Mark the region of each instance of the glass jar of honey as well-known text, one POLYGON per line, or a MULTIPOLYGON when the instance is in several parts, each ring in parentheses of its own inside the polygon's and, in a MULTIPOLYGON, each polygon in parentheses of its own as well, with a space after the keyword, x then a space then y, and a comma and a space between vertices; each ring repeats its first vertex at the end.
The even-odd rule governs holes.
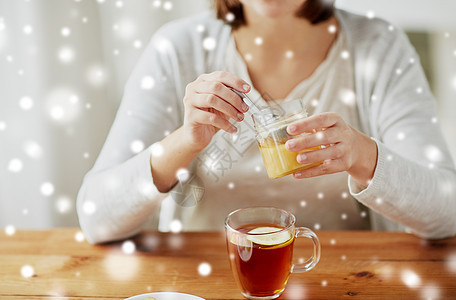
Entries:
POLYGON ((308 164, 302 164, 297 161, 297 154, 305 152, 320 149, 320 146, 311 148, 298 152, 289 151, 284 147, 287 140, 298 137, 289 135, 287 131, 287 126, 296 121, 307 117, 307 113, 304 104, 301 100, 294 100, 269 107, 261 110, 261 114, 253 114, 253 118, 256 131, 256 137, 263 159, 267 172, 269 178, 279 178, 296 172, 305 169, 321 164, 323 162, 319 162, 308 164))

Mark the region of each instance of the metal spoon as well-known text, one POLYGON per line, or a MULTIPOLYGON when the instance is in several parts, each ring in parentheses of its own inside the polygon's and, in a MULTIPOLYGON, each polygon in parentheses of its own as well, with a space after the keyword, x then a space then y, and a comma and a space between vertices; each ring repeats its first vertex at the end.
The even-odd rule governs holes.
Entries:
POLYGON ((231 88, 233 92, 234 92, 239 96, 240 96, 242 100, 246 103, 249 108, 250 113, 255 114, 264 115, 264 114, 254 103, 245 93, 238 92, 238 91, 232 88, 231 88))
POLYGON ((277 120, 280 116, 273 113, 266 109, 262 109, 258 108, 248 96, 244 93, 239 92, 231 88, 236 94, 240 96, 242 100, 246 103, 249 108, 249 113, 256 116, 253 121, 257 120, 260 122, 254 124, 263 128, 267 134, 269 136, 276 141, 281 141, 282 144, 291 137, 286 131, 287 125, 281 126, 280 128, 276 128, 272 129, 266 125, 272 120, 277 120))

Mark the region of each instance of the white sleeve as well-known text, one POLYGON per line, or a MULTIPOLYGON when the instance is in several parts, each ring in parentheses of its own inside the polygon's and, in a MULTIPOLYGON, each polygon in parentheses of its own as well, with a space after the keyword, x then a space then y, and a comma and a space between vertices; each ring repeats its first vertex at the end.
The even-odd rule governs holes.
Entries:
POLYGON ((456 235, 456 171, 436 119, 435 101, 431 93, 417 56, 414 50, 403 33, 399 33, 394 42, 388 45, 389 51, 378 56, 378 63, 383 65, 376 80, 377 86, 373 88, 374 94, 369 116, 378 150, 378 160, 373 179, 366 189, 362 190, 353 179, 349 176, 349 188, 352 195, 361 202, 376 212, 393 221, 407 227, 415 234, 424 238, 441 238, 456 235))
POLYGON ((172 132, 182 124, 183 108, 177 92, 178 85, 176 82, 179 71, 176 67, 175 57, 171 45, 157 33, 149 43, 133 71, 126 85, 122 101, 106 141, 93 168, 88 172, 84 179, 77 198, 77 208, 80 225, 87 240, 92 243, 97 243, 125 238, 138 232, 154 210, 159 208, 161 199, 164 194, 160 194, 153 183, 150 165, 150 155, 154 143, 163 139, 166 132, 172 132))

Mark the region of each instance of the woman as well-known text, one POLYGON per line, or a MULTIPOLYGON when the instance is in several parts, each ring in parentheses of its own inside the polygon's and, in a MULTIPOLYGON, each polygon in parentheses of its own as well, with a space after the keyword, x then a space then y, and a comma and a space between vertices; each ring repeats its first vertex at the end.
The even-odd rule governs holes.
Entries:
POLYGON ((329 230, 344 229, 408 230, 423 238, 441 238, 456 234, 456 171, 436 123, 434 103, 416 54, 403 32, 381 20, 370 19, 334 9, 329 1, 307 0, 216 0, 216 16, 211 12, 169 23, 161 28, 152 39, 126 85, 124 97, 106 142, 92 170, 86 175, 78 196, 78 210, 81 226, 88 241, 94 243, 126 238, 136 233, 147 223, 164 231, 221 229, 226 215, 232 210, 247 206, 279 206, 294 213, 300 225, 329 230), (327 147, 298 156, 299 163, 325 161, 322 165, 275 180, 267 178, 258 148, 255 144, 248 108, 232 89, 246 93, 260 105, 300 100, 305 101, 311 118, 291 124, 286 130, 294 136, 317 129, 315 133, 294 139, 286 145, 288 150, 297 151, 319 145, 327 147))

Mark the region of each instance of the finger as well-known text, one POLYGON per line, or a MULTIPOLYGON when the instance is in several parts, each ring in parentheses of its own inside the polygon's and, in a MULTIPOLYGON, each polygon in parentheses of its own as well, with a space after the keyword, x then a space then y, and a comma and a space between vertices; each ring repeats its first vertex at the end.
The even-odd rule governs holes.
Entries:
POLYGON ((325 145, 336 144, 341 142, 343 137, 340 131, 337 127, 333 127, 325 130, 293 138, 287 141, 285 145, 287 150, 292 151, 300 151, 315 147, 320 147, 318 146, 325 145))
POLYGON ((202 108, 201 109, 205 111, 209 111, 210 113, 214 113, 226 120, 229 121, 230 119, 230 117, 225 114, 222 113, 218 111, 213 108, 207 108, 209 109, 202 108))
POLYGON ((234 107, 222 99, 217 96, 213 94, 197 94, 194 98, 192 105, 197 108, 208 108, 206 109, 212 108, 222 114, 227 116, 227 118, 231 118, 237 121, 242 121, 244 118, 244 114, 235 109, 234 107))
POLYGON ((195 93, 195 87, 202 82, 204 82, 203 77, 206 74, 202 74, 204 75, 201 75, 195 80, 194 81, 187 84, 185 90, 185 94, 195 93))
POLYGON ((326 148, 300 153, 297 156, 297 161, 302 164, 308 164, 317 162, 321 162, 329 159, 333 160, 343 158, 345 153, 343 145, 340 143, 333 146, 326 148))
POLYGON ((240 92, 248 92, 250 89, 250 85, 246 82, 238 77, 230 73, 222 71, 218 71, 208 74, 204 74, 200 76, 201 79, 205 81, 217 81, 229 87, 231 87, 239 91, 240 92))
POLYGON ((316 131, 314 130, 320 131, 327 128, 334 126, 337 122, 341 120, 341 117, 336 113, 330 112, 319 114, 300 120, 296 121, 291 124, 287 127, 287 130, 290 135, 297 135, 303 133, 310 133, 316 131))
POLYGON ((223 130, 229 133, 233 133, 237 132, 237 128, 231 124, 228 120, 218 115, 214 112, 211 112, 199 109, 196 109, 191 112, 192 121, 199 124, 210 125, 223 130))
POLYGON ((248 111, 248 107, 242 100, 239 96, 228 87, 221 83, 217 81, 204 81, 195 85, 195 89, 197 94, 212 94, 222 99, 231 105, 241 113, 248 111))
POLYGON ((338 159, 334 160, 327 160, 325 161, 320 165, 303 170, 299 171, 300 172, 293 173, 293 177, 297 178, 297 179, 317 177, 323 175, 336 173, 344 171, 344 164, 342 160, 343 159, 338 159))

